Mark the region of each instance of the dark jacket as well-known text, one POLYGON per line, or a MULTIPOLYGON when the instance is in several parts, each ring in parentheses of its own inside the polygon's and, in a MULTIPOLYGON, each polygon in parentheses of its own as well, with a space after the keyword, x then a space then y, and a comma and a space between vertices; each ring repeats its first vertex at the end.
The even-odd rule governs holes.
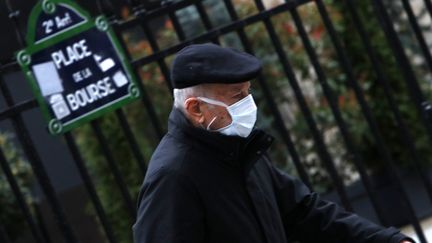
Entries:
POLYGON ((137 220, 133 227, 134 243, 286 243, 296 239, 302 242, 313 242, 352 243, 361 242, 398 243, 406 237, 393 228, 385 229, 344 210, 333 203, 321 200, 317 194, 312 192, 302 183, 274 167, 266 156, 266 152, 272 142, 273 138, 260 130, 254 130, 248 138, 228 136, 192 127, 181 112, 174 109, 169 118, 169 130, 160 143, 153 155, 140 193, 137 220))

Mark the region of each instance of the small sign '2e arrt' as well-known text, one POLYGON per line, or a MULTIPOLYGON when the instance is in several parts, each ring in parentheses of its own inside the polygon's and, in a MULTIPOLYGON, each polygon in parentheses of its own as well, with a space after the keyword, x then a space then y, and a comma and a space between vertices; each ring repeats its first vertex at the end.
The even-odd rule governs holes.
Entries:
POLYGON ((17 53, 17 59, 34 92, 51 134, 60 134, 98 117, 103 114, 114 110, 138 98, 140 94, 131 66, 128 64, 125 53, 105 17, 101 16, 93 18, 76 4, 68 0, 44 0, 36 5, 32 11, 29 21, 27 37, 28 46, 23 50, 17 53))

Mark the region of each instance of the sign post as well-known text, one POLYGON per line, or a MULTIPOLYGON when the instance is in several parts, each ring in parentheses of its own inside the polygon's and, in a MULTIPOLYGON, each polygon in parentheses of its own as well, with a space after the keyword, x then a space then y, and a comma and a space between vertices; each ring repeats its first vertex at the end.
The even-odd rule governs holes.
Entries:
POLYGON ((77 5, 69 0, 44 0, 36 5, 32 11, 29 21, 27 37, 27 48, 17 53, 17 60, 29 82, 48 125, 49 132, 54 135, 63 133, 100 116, 105 113, 112 111, 138 98, 140 94, 135 77, 124 52, 112 29, 104 16, 100 16, 94 19, 77 5))

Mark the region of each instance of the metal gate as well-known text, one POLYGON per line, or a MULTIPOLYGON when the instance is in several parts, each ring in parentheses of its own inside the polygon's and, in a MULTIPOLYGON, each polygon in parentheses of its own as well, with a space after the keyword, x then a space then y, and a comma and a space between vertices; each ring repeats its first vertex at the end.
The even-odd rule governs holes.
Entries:
MULTIPOLYGON (((350 192, 352 188, 341 175, 338 159, 350 161, 353 170, 346 175, 355 173, 371 207, 374 219, 384 225, 395 225, 384 213, 391 202, 381 200, 379 192, 357 141, 356 126, 364 126, 374 146, 377 158, 387 170, 391 183, 401 206, 400 211, 412 226, 420 242, 428 242, 419 221, 431 213, 417 211, 410 193, 411 188, 404 184, 404 172, 396 162, 398 154, 392 148, 394 141, 389 141, 374 111, 376 103, 372 103, 364 83, 360 82, 353 61, 346 43, 348 36, 342 36, 330 12, 336 11, 336 7, 324 0, 290 0, 268 6, 261 0, 248 1, 232 0, 215 1, 203 0, 190 0, 176 1, 100 0, 95 2, 98 13, 107 15, 126 49, 130 51, 129 60, 142 80, 139 87, 142 95, 138 105, 142 110, 132 112, 126 108, 116 110, 113 116, 122 135, 122 142, 126 143, 142 178, 145 173, 147 160, 156 143, 164 134, 166 119, 166 109, 172 102, 170 96, 172 88, 169 79, 169 62, 177 51, 192 43, 213 42, 218 44, 233 45, 261 57, 271 52, 280 69, 279 80, 285 81, 292 94, 284 100, 277 97, 275 87, 281 87, 264 73, 255 82, 256 94, 266 115, 271 117, 267 125, 279 138, 278 149, 289 156, 289 160, 299 177, 311 188, 317 187, 311 178, 312 170, 323 168, 338 202, 349 210, 357 212, 350 192), (304 86, 293 56, 276 26, 281 15, 289 16, 289 24, 284 27, 287 33, 295 33, 311 79, 320 90, 322 98, 338 133, 345 157, 336 156, 314 107, 313 102, 306 93, 311 89, 304 86), (340 96, 336 88, 341 85, 328 77, 328 66, 324 67, 320 51, 320 35, 324 31, 333 53, 331 57, 351 98, 364 120, 353 123, 342 107, 347 96, 340 96), (296 134, 290 116, 293 110, 302 116, 303 124, 312 143, 311 148, 321 167, 310 167, 299 148, 300 135, 296 134), (165 96, 159 104, 154 103, 155 93, 147 87, 146 74, 156 72, 161 74, 160 85, 164 87, 165 96), (315 10, 315 16, 324 28, 312 33, 302 12, 306 5, 315 10), (128 117, 144 113, 148 133, 138 135, 128 117), (266 43, 271 44, 271 50, 263 51, 259 43, 254 43, 249 26, 261 25, 255 30, 266 36, 266 43), (174 36, 175 41, 161 42, 159 33, 161 29, 174 36), (145 39, 148 46, 127 44, 128 38, 145 39), (149 147, 143 148, 138 141, 141 136, 151 136, 149 147), (222 12, 229 18, 215 24, 215 16, 222 12), (247 6, 255 9, 247 14, 239 13, 247 6), (134 48, 143 51, 144 55, 134 55, 134 48), (209 5, 217 9, 211 14, 209 5), (289 99, 297 105, 294 109, 289 99), (193 32, 196 27, 203 30, 193 32), (195 21, 191 10, 196 16, 195 21)), ((429 102, 428 84, 432 69, 431 43, 428 29, 424 30, 412 2, 423 6, 423 18, 432 18, 432 4, 430 0, 414 1, 402 0, 389 2, 398 2, 404 22, 412 32, 411 49, 401 36, 404 26, 396 21, 388 7, 389 1, 379 0, 362 1, 346 0, 339 4, 346 19, 353 26, 352 32, 364 53, 375 81, 373 88, 379 92, 399 139, 396 143, 406 150, 408 159, 404 168, 412 168, 412 178, 419 178, 419 190, 424 195, 426 208, 431 208, 432 186, 430 179, 430 157, 417 147, 432 144, 432 106, 429 102), (379 49, 369 34, 365 20, 358 5, 367 3, 386 47, 390 52, 407 97, 414 119, 407 120, 398 98, 402 95, 394 90, 394 80, 389 80, 387 70, 379 49), (418 63, 412 60, 412 50, 417 50, 418 63), (415 66, 423 66, 421 73, 415 66), (419 146, 417 140, 424 141, 419 146)), ((34 97, 19 99, 13 89, 24 89, 25 84, 13 84, 19 72, 18 64, 12 55, 2 60, 0 68, 0 88, 1 92, 0 123, 5 123, 13 145, 23 150, 23 155, 31 166, 31 170, 42 196, 40 200, 29 201, 11 164, 8 147, 2 146, 0 153, 1 172, 17 210, 24 220, 24 226, 18 234, 29 234, 28 242, 92 242, 78 225, 71 223, 71 213, 64 209, 64 202, 53 184, 46 165, 47 155, 41 156, 40 141, 34 134, 46 133, 44 126, 29 126, 32 119, 28 112, 39 109, 34 97), (46 223, 46 216, 39 208, 44 202, 53 215, 56 228, 52 229, 46 223), (59 239, 52 236, 53 232, 59 232, 59 239)), ((54 143, 59 143, 70 158, 85 190, 103 240, 113 243, 120 242, 113 220, 108 214, 95 184, 99 179, 88 170, 88 162, 84 156, 74 131, 53 139, 54 143)), ((102 128, 102 118, 91 122, 86 131, 91 132, 120 195, 127 217, 125 225, 130 228, 135 216, 135 198, 120 166, 122 162, 114 155, 117 144, 113 144, 110 133, 102 128)), ((6 52, 11 53, 25 46, 22 22, 23 15, 15 1, 4 0, 2 12, 9 17, 8 27, 16 32, 2 33, 12 40, 6 52)), ((9 231, 8 218, 0 218, 0 242, 15 242, 9 231)), ((71 203, 84 199, 73 198, 71 203)), ((273 68, 265 64, 264 69, 273 68)))

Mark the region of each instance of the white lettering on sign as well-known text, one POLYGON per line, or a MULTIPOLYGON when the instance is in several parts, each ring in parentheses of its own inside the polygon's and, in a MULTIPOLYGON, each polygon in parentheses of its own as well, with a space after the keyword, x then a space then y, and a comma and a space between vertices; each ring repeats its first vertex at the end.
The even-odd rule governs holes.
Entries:
POLYGON ((51 54, 51 56, 58 70, 59 69, 68 66, 87 57, 92 56, 92 52, 89 50, 87 45, 86 44, 86 40, 81 40, 71 45, 66 47, 65 49, 56 51, 51 54))
POLYGON ((42 25, 45 29, 45 33, 48 34, 52 32, 53 30, 54 25, 54 21, 52 20, 46 20, 48 21, 44 21, 42 24, 42 25))
POLYGON ((45 33, 45 34, 49 34, 54 31, 54 27, 59 30, 64 28, 72 24, 72 19, 69 13, 65 13, 64 16, 56 16, 52 19, 46 20, 42 22, 42 26, 44 27, 45 33))
POLYGON ((86 68, 84 69, 74 73, 73 74, 72 76, 75 82, 77 83, 82 81, 92 76, 93 75, 91 70, 89 69, 91 68, 86 68))
POLYGON ((55 19, 56 24, 58 29, 64 28, 72 23, 72 20, 69 14, 70 13, 65 13, 64 17, 56 16, 55 19))
POLYGON ((70 108, 74 111, 78 110, 79 108, 84 107, 98 100, 108 96, 116 92, 117 91, 113 88, 109 77, 105 77, 105 78, 89 85, 84 88, 78 90, 73 93, 66 95, 66 98, 69 104, 70 108))

